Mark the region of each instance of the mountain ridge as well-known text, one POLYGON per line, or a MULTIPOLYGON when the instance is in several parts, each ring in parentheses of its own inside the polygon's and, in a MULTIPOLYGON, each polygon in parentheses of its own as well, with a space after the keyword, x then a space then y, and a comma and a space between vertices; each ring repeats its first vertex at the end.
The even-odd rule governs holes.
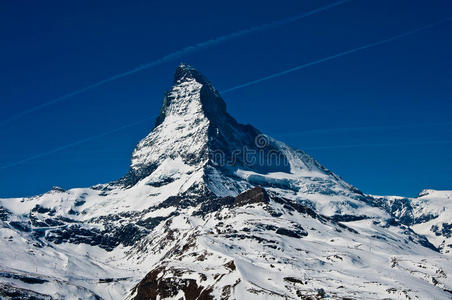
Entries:
POLYGON ((239 124, 227 112, 225 102, 210 81, 194 68, 182 63, 176 70, 173 85, 165 95, 161 112, 151 132, 139 142, 133 152, 128 173, 119 180, 86 188, 63 189, 58 188, 34 197, 0 199, 0 296, 8 299, 13 297, 107 299, 305 299, 331 298, 336 299, 405 299, 422 298, 449 299, 452 292, 452 263, 448 252, 450 207, 441 200, 451 196, 451 192, 425 191, 417 200, 366 195, 323 166, 312 157, 264 134, 250 125, 239 124))

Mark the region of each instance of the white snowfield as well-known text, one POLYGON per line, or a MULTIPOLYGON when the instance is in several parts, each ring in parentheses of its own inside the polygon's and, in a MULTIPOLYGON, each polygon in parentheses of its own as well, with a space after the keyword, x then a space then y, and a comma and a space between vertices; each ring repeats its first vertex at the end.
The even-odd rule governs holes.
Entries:
POLYGON ((259 133, 256 129, 238 124, 223 110, 221 97, 208 80, 191 67, 183 64, 177 68, 175 83, 166 96, 161 116, 153 131, 139 143, 133 153, 129 174, 117 182, 67 190, 55 188, 44 194, 28 198, 0 199, 0 299, 24 298, 47 299, 304 299, 452 299, 451 223, 452 217, 451 191, 424 190, 418 198, 388 197, 365 195, 307 155, 267 136, 268 148, 286 158, 287 168, 276 165, 254 166, 239 162, 235 165, 220 165, 212 160, 210 154, 219 149, 227 153, 251 143, 259 133), (255 202, 241 203, 234 197, 256 186, 261 186, 265 189, 255 202))

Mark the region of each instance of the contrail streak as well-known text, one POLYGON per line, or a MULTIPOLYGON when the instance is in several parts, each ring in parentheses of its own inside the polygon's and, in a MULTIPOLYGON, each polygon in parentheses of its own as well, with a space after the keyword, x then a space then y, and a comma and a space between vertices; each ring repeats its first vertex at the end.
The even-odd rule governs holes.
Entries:
POLYGON ((0 170, 12 167, 46 156, 56 153, 75 146, 97 139, 106 136, 134 126, 149 120, 151 119, 155 119, 155 117, 151 118, 147 118, 132 123, 126 124, 122 126, 102 133, 82 139, 78 141, 61 146, 52 150, 34 155, 24 159, 0 166, 0 170))
POLYGON ((130 70, 107 78, 67 94, 18 113, 0 122, 0 127, 12 121, 39 110, 62 101, 69 98, 85 92, 92 89, 113 81, 130 75, 162 64, 175 59, 180 58, 185 55, 234 39, 255 33, 282 26, 302 19, 351 1, 352 0, 341 0, 295 16, 272 22, 252 27, 221 36, 180 49, 152 62, 141 65, 130 70))
MULTIPOLYGON (((222 91, 223 93, 235 90, 273 78, 310 66, 349 54, 372 47, 380 45, 415 33, 432 27, 448 21, 452 20, 452 17, 441 20, 395 36, 393 37, 350 50, 309 63, 281 72, 256 80, 222 91)), ((135 125, 150 119, 149 117, 147 119, 124 125, 118 128, 90 137, 84 139, 46 152, 29 157, 25 159, 1 166, 0 169, 3 169, 19 165, 35 159, 55 153, 66 149, 116 132, 135 125)), ((305 148, 305 150, 316 149, 323 149, 346 148, 354 147, 375 146, 392 146, 400 144, 354 144, 352 145, 322 146, 318 147, 305 148)), ((429 144, 448 143, 452 141, 432 141, 428 142, 410 143, 410 145, 425 144, 429 144)))
POLYGON ((224 90, 220 93, 227 93, 246 87, 257 84, 261 82, 282 76, 292 72, 300 70, 315 65, 325 62, 348 55, 360 51, 381 45, 385 44, 398 39, 411 35, 449 21, 452 20, 452 17, 448 17, 437 22, 431 23, 404 33, 393 36, 389 38, 385 39, 348 50, 307 63, 276 73, 242 84, 224 90))
POLYGON ((303 150, 311 150, 334 149, 347 148, 368 147, 378 147, 399 146, 416 145, 420 145, 439 144, 452 143, 452 140, 439 140, 437 141, 418 141, 414 142, 396 143, 378 143, 360 144, 356 144, 334 145, 327 146, 309 147, 303 147, 303 150))
POLYGON ((448 126, 452 125, 452 122, 437 122, 433 123, 426 123, 408 124, 392 125, 370 126, 332 128, 315 129, 295 132, 289 132, 281 134, 275 134, 275 136, 285 137, 290 136, 304 136, 309 135, 332 134, 340 134, 354 132, 384 131, 387 130, 396 130, 413 129, 433 127, 442 126, 448 126))

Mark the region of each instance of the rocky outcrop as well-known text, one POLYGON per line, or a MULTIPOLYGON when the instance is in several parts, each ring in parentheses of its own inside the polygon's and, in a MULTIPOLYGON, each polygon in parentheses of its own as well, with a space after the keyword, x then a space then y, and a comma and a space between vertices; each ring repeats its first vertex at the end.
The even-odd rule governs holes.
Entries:
POLYGON ((183 293, 184 299, 189 300, 214 300, 213 296, 210 294, 211 290, 198 285, 195 279, 186 278, 186 279, 179 277, 183 274, 183 270, 174 272, 180 275, 178 276, 165 276, 166 273, 164 268, 157 268, 146 275, 146 277, 132 290, 133 298, 135 300, 152 300, 169 298, 174 297, 183 293))
POLYGON ((234 201, 234 205, 237 206, 243 206, 248 204, 261 203, 268 203, 269 201, 269 197, 267 192, 262 187, 258 186, 257 187, 250 189, 235 197, 234 201))

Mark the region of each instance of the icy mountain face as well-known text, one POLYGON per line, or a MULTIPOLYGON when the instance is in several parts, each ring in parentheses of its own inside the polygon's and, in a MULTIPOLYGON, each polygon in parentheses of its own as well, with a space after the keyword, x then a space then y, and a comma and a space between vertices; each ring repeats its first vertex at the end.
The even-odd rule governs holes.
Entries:
POLYGON ((438 240, 450 233, 450 203, 440 200, 450 196, 449 192, 428 191, 415 199, 367 196, 347 183, 302 151, 296 150, 263 134, 252 126, 239 124, 227 113, 225 103, 211 83, 193 67, 183 64, 177 68, 173 86, 166 94, 161 111, 154 128, 137 146, 133 153, 129 172, 118 181, 86 188, 62 189, 56 187, 44 194, 28 198, 0 199, 0 298, 70 299, 74 298, 89 299, 273 299, 312 298, 391 299, 450 299, 452 292, 452 263, 449 256, 439 253, 437 248, 450 242, 438 240))
POLYGON ((452 191, 439 191, 438 190, 424 190, 415 198, 406 198, 394 196, 390 196, 382 197, 374 196, 377 202, 402 223, 411 227, 415 232, 428 238, 428 240, 444 254, 452 254, 452 191))

